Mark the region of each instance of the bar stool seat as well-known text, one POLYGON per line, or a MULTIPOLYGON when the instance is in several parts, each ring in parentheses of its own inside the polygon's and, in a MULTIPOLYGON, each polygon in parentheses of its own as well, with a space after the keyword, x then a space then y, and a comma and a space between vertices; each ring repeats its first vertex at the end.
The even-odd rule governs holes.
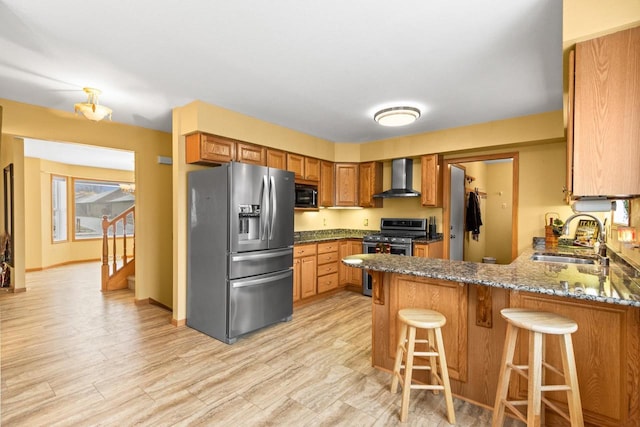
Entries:
POLYGON ((529 426, 539 427, 543 423, 544 405, 558 413, 569 422, 571 426, 584 426, 571 334, 578 329, 577 323, 571 319, 554 313, 518 308, 507 308, 500 311, 507 324, 507 329, 493 415, 492 427, 503 426, 505 409, 509 408, 511 412, 529 426), (544 360, 544 343, 546 334, 559 336, 562 365, 562 371, 544 360), (528 380, 527 401, 507 400, 511 371, 520 375, 528 380), (529 335, 528 365, 513 365, 516 342, 519 330, 528 331, 529 335), (568 414, 544 396, 545 391, 565 391, 567 395, 568 414), (563 377, 565 384, 544 384, 545 368, 563 377), (526 416, 516 407, 527 406, 526 416))
POLYGON ((434 310, 410 308, 399 310, 397 317, 401 327, 397 348, 391 387, 391 392, 396 394, 398 383, 402 384, 402 400, 400 416, 401 422, 406 422, 411 389, 423 389, 432 390, 436 395, 440 389, 444 391, 448 420, 450 424, 455 424, 455 416, 441 329, 446 323, 446 318, 440 313, 434 310), (414 369, 426 370, 430 371, 431 384, 412 384, 412 373, 414 369), (429 357, 429 365, 414 365, 414 356, 429 357), (416 329, 427 329, 427 339, 416 339, 416 329), (426 345, 426 351, 414 351, 417 343, 426 345), (404 369, 404 376, 399 372, 404 369))

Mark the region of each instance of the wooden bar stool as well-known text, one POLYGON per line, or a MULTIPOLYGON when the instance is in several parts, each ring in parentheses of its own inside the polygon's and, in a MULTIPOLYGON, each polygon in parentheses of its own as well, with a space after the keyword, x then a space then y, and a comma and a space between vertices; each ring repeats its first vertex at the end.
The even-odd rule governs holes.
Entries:
POLYGON ((507 322, 507 329, 493 415, 492 427, 502 426, 507 406, 515 415, 529 426, 539 427, 543 424, 544 404, 569 421, 571 426, 583 426, 583 418, 571 334, 577 330, 577 324, 573 320, 553 313, 517 308, 501 309, 501 315, 507 322), (546 362, 544 358, 544 345, 545 335, 559 335, 562 364, 562 371, 546 362), (510 377, 512 370, 528 380, 527 401, 507 400, 510 377), (518 333, 520 329, 529 331, 528 365, 514 365, 513 361, 518 333), (542 394, 548 391, 566 391, 569 415, 542 394), (545 368, 563 377, 565 384, 543 385, 545 376, 545 368), (526 416, 516 406, 527 406, 526 416))
POLYGON ((398 312, 398 319, 401 324, 401 330, 398 342, 391 387, 391 392, 395 394, 399 381, 402 386, 402 400, 400 418, 401 422, 405 422, 407 417, 411 389, 422 389, 433 390, 436 395, 440 389, 444 391, 448 420, 450 424, 455 424, 455 416, 446 360, 443 343, 441 328, 446 323, 446 319, 441 313, 426 309, 403 309, 398 312), (412 384, 412 369, 430 370, 431 384, 412 384), (414 365, 414 356, 429 357, 429 365, 414 365), (416 339, 416 328, 427 329, 428 339, 416 339), (415 351, 416 343, 427 344, 427 351, 415 351), (400 369, 404 369, 404 377, 400 373, 400 369), (403 366, 403 355, 407 357, 403 366), (440 374, 438 374, 438 365, 440 369, 440 374))

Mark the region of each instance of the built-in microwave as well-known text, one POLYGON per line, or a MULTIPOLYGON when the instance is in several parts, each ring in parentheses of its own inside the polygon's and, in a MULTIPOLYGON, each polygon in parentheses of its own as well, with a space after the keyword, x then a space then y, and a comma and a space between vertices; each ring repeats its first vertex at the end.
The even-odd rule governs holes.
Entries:
POLYGON ((318 193, 317 186, 306 184, 295 184, 295 208, 318 208, 318 193))

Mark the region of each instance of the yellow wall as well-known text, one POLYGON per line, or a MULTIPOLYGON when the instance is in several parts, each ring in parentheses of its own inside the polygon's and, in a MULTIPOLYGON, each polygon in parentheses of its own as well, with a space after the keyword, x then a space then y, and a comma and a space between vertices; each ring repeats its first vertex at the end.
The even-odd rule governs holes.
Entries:
POLYGON ((43 108, 0 98, 3 109, 2 164, 13 162, 16 169, 16 211, 15 254, 17 287, 24 287, 25 253, 25 210, 26 204, 25 193, 32 189, 24 186, 24 143, 20 137, 67 142, 72 142, 133 151, 135 156, 136 208, 136 299, 151 298, 168 306, 172 306, 172 224, 171 207, 172 203, 171 166, 157 164, 157 156, 171 156, 171 134, 107 121, 91 122, 70 112, 43 108))
MULTIPOLYGON (((91 260, 100 260, 102 252, 102 239, 75 240, 72 239, 73 205, 73 178, 100 180, 107 180, 119 182, 134 182, 134 172, 101 168, 72 165, 25 157, 25 188, 30 189, 25 195, 26 219, 25 242, 28 249, 25 258, 25 267, 27 271, 45 268, 71 262, 91 260), (52 175, 67 177, 68 199, 68 242, 52 243, 51 217, 51 185, 52 175)), ((122 239, 118 239, 118 253, 122 255, 122 239)), ((128 254, 132 254, 133 246, 130 240, 127 247, 128 254)))
POLYGON ((563 0, 563 42, 567 45, 624 29, 636 26, 640 23, 640 2, 636 0, 613 0, 609 1, 593 0, 563 0))
POLYGON ((508 145, 560 139, 564 138, 562 110, 484 123, 414 135, 400 137, 360 144, 360 161, 371 161, 381 159, 388 159, 434 153, 466 152, 489 147, 499 147, 508 145))
MULTIPOLYGON (((13 198, 14 210, 13 214, 14 220, 14 227, 11 238, 13 242, 13 252, 12 256, 14 264, 12 269, 11 280, 12 285, 17 290, 23 290, 25 287, 25 261, 24 257, 25 249, 24 239, 25 227, 24 216, 25 218, 24 195, 24 191, 20 191, 24 186, 24 158, 23 160, 24 147, 22 140, 3 133, 0 142, 0 158, 3 169, 10 164, 13 164, 14 180, 14 193, 13 198)), ((7 122, 6 117, 7 110, 3 107, 3 132, 6 127, 7 122)), ((4 186, 2 186, 2 193, 4 199, 4 186)), ((3 220, 2 224, 4 224, 4 211, 3 214, 3 220)))
POLYGON ((486 189, 487 197, 482 201, 486 207, 485 217, 487 218, 485 232, 485 236, 487 240, 486 247, 485 256, 491 256, 496 258, 497 263, 502 264, 509 264, 512 260, 511 252, 512 230, 512 214, 513 200, 512 188, 513 166, 511 162, 487 164, 487 182, 486 189))

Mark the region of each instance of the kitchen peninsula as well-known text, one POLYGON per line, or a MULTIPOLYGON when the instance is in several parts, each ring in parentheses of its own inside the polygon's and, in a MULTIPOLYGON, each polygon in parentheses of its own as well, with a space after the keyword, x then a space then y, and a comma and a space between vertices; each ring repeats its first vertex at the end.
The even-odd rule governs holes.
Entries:
MULTIPOLYGON (((574 319, 578 324, 578 330, 573 336, 584 415, 587 425, 609 426, 640 425, 640 273, 616 257, 608 266, 532 261, 533 250, 528 249, 509 265, 483 264, 469 262, 375 254, 347 256, 342 262, 353 267, 370 270, 374 277, 374 289, 372 301, 372 365, 391 372, 397 337, 396 313, 400 308, 415 307, 434 309, 444 314, 448 320, 443 329, 448 365, 454 394, 487 407, 493 407, 506 326, 499 312, 504 307, 521 307, 555 312, 574 319)), ((559 366, 558 347, 556 340, 548 340, 548 359, 551 364, 559 366)), ((521 382, 511 389, 521 395, 526 395, 526 383, 521 382)), ((526 342, 521 343, 517 354, 523 360, 527 353, 526 342)), ((550 394, 550 398, 564 405, 563 396, 550 394)), ((548 414, 547 423, 561 422, 548 414)), ((549 374, 547 379, 554 381, 553 375, 549 374)))

